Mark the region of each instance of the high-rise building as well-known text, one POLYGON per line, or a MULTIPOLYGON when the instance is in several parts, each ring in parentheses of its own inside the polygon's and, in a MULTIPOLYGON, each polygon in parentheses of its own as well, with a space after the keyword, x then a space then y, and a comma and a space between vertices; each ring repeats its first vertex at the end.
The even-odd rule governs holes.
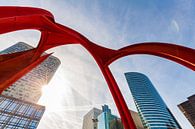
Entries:
POLYGON ((83 125, 82 129, 99 129, 97 128, 98 118, 97 120, 98 114, 99 116, 102 112, 100 109, 94 108, 91 110, 84 116, 83 121, 83 125))
MULTIPOLYGON (((98 117, 98 129, 124 129, 121 119, 111 113, 111 111, 107 105, 103 105, 105 106, 102 106, 102 112, 98 117)), ((131 110, 130 111, 131 115, 135 124, 137 129, 144 129, 144 128, 139 117, 138 113, 131 110)))
MULTIPOLYGON (((142 124, 141 120, 137 112, 130 110, 131 115, 136 126, 136 129, 144 129, 144 128, 142 124)), ((110 121, 110 128, 108 129, 124 129, 122 122, 120 118, 116 118, 110 121)))
POLYGON ((179 108, 190 122, 195 129, 195 95, 191 95, 193 96, 188 97, 188 100, 178 105, 179 108))
MULTIPOLYGON (((56 71, 60 64, 60 60, 57 58, 53 56, 51 56, 49 57, 39 65, 29 72, 24 76, 17 81, 8 88, 2 92, 3 95, 10 96, 22 100, 34 103, 37 103, 39 99, 41 96, 41 91, 42 87, 48 83, 56 71)), ((28 50, 33 48, 33 47, 25 43, 21 42, 18 43, 0 52, 0 54, 4 54, 18 52, 28 50)))
MULTIPOLYGON (((87 113, 84 117, 83 122, 83 129, 124 129, 121 119, 116 116, 111 114, 111 111, 107 105, 103 105, 105 106, 102 106, 102 110, 95 108, 94 108, 87 113)), ((138 113, 131 110, 130 111, 130 112, 134 121, 135 125, 136 125, 137 129, 144 129, 144 128, 138 115, 138 113)))
POLYGON ((181 129, 180 125, 178 123, 166 105, 157 91, 151 82, 148 78, 148 77, 143 74, 135 72, 127 72, 129 73, 125 73, 126 78, 131 92, 137 109, 140 117, 143 124, 144 128, 151 129, 181 129))
POLYGON ((0 95, 0 128, 3 129, 36 129, 43 114, 45 110, 45 108, 46 107, 35 104, 27 102, 13 98, 0 95))
POLYGON ((114 125, 114 124, 116 124, 115 127, 116 126, 122 127, 118 124, 117 124, 116 123, 119 123, 118 121, 118 117, 114 115, 111 114, 111 109, 109 109, 108 105, 104 105, 103 107, 102 105, 102 112, 98 117, 98 129, 110 129, 111 124, 112 122, 112 128, 114 129, 114 125))

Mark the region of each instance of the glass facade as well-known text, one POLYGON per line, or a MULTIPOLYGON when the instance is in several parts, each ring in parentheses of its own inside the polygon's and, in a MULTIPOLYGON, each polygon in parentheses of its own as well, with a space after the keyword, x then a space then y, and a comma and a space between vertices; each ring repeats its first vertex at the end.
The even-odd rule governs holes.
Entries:
MULTIPOLYGON (((124 129, 121 119, 116 116, 111 114, 111 110, 107 105, 103 105, 105 106, 102 106, 102 110, 95 108, 94 108, 87 113, 84 117, 83 122, 83 128, 81 129, 124 129)), ((138 113, 131 110, 130 111, 130 112, 137 128, 138 129, 144 129, 144 128, 139 117, 138 113)))
MULTIPOLYGON (((48 83, 53 76, 60 64, 60 60, 57 58, 53 56, 49 56, 48 58, 39 65, 29 72, 24 76, 11 85, 11 86, 2 92, 3 95, 9 96, 20 99, 21 100, 28 101, 33 103, 37 103, 42 94, 41 90, 44 85, 48 84, 48 83)), ((33 49, 33 47, 25 43, 21 42, 18 43, 0 52, 0 54, 5 54, 17 52, 24 51, 31 49, 33 49)))
MULTIPOLYGON (((111 114, 111 111, 107 105, 103 105, 105 106, 102 106, 102 111, 103 111, 98 117, 98 129, 110 129, 111 123, 112 122, 114 122, 112 121, 118 119, 118 117, 111 114)), ((112 128, 114 128, 113 125, 112 128)))
POLYGON ((144 128, 151 129, 181 129, 180 125, 178 123, 166 105, 155 88, 151 82, 148 78, 148 77, 143 74, 135 72, 127 72, 129 73, 125 73, 126 78, 133 97, 134 101, 140 117, 143 124, 144 128))
POLYGON ((3 129, 36 129, 41 118, 45 110, 45 108, 46 107, 35 104, 34 104, 16 99, 14 98, 8 97, 1 95, 0 98, 0 128, 3 129))

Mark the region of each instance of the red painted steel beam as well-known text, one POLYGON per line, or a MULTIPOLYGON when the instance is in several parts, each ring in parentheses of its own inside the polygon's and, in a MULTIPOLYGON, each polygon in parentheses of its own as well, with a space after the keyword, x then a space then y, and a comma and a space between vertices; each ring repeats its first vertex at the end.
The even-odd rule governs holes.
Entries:
POLYGON ((1 34, 13 31, 27 29, 35 29, 41 31, 41 38, 39 43, 36 49, 29 52, 16 53, 15 56, 11 55, 0 55, 0 65, 6 62, 7 67, 0 67, 0 83, 1 89, 8 87, 11 83, 6 83, 1 80, 12 82, 21 77, 29 70, 26 69, 31 69, 37 65, 41 63, 43 57, 40 57, 43 52, 51 48, 62 45, 71 44, 80 44, 87 49, 94 58, 99 66, 105 78, 115 102, 124 125, 125 129, 136 129, 135 125, 130 114, 127 106, 117 84, 110 71, 108 66, 115 60, 124 56, 135 54, 148 54, 162 57, 174 61, 191 69, 195 71, 195 63, 194 56, 195 50, 193 49, 177 45, 161 43, 144 43, 132 45, 116 50, 111 49, 103 47, 91 42, 85 37, 79 33, 67 27, 55 22, 53 15, 49 12, 45 10, 37 8, 25 7, 0 7, 0 12, 5 12, 0 14, 0 27, 1 25, 0 34, 1 34), (14 65, 19 66, 18 69, 14 65), (22 64, 20 61, 22 58, 22 64), (12 74, 8 73, 12 71, 12 74))
POLYGON ((138 54, 147 54, 162 57, 168 59, 185 66, 195 71, 195 49, 189 48, 182 46, 177 45, 168 43, 152 42, 149 42, 145 43, 140 43, 131 45, 120 49, 109 58, 110 59, 104 60, 104 62, 107 66, 108 65, 119 58, 129 55, 138 54))
POLYGON ((125 128, 126 129, 136 129, 136 127, 130 113, 130 110, 129 110, 127 105, 119 88, 109 68, 110 67, 100 67, 102 68, 101 70, 108 84, 108 86, 115 101, 115 103, 117 107, 121 117, 122 122, 123 120, 123 125, 125 128))
MULTIPOLYGON (((19 79, 34 68, 45 60, 50 54, 45 55, 40 57, 36 59, 32 59, 33 54, 35 51, 31 50, 33 51, 28 51, 23 54, 2 62, 0 62, 0 81, 0 93, 2 93, 2 92, 16 81, 19 79)), ((13 53, 12 55, 14 55, 13 53)))

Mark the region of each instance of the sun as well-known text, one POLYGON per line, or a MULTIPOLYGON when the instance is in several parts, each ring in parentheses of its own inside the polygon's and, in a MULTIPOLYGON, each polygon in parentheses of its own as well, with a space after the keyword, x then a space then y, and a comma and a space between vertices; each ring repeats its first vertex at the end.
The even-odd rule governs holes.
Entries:
POLYGON ((46 106, 46 110, 49 111, 54 111, 60 108, 61 106, 62 108, 63 102, 63 98, 65 97, 66 93, 65 94, 66 90, 65 88, 64 81, 61 79, 60 79, 58 75, 54 75, 54 76, 48 85, 46 85, 42 86, 42 95, 38 102, 38 104, 46 106))

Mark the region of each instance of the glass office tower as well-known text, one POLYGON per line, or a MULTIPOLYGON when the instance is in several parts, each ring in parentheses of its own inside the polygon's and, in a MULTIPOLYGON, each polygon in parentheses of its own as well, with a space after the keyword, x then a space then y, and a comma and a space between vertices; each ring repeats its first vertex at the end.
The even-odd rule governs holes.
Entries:
MULTIPOLYGON (((32 103, 37 103, 37 102, 41 96, 42 90, 43 85, 44 85, 48 84, 51 79, 56 71, 60 64, 60 60, 54 56, 50 56, 40 64, 34 68, 29 72, 25 75, 19 79, 8 88, 2 92, 2 96, 0 96, 0 129, 36 129, 41 118, 45 110, 45 107, 32 103)), ((20 42, 0 52, 0 54, 4 54, 18 52, 28 50, 34 48, 26 43, 20 42)))
MULTIPOLYGON (((29 72, 25 75, 19 79, 9 87, 1 93, 4 95, 16 98, 22 100, 34 103, 37 103, 42 94, 42 87, 45 85, 47 85, 55 73, 60 64, 60 60, 58 58, 51 55, 52 56, 50 56, 40 64, 34 68, 29 72)), ((25 43, 21 42, 18 43, 0 52, 0 54, 4 54, 17 52, 24 51, 31 49, 33 49, 33 47, 25 43)))
POLYGON ((129 73, 125 73, 126 78, 133 97, 135 104, 139 114, 144 127, 144 128, 151 129, 181 129, 180 125, 178 123, 168 108, 151 82, 148 78, 148 77, 143 74, 135 72, 127 72, 129 73))
POLYGON ((111 129, 111 128, 110 125, 111 127, 111 122, 113 122, 115 120, 120 119, 116 116, 111 114, 111 109, 109 109, 108 105, 104 105, 103 107, 102 105, 102 112, 98 117, 98 129, 111 129))
POLYGON ((41 118, 45 110, 45 108, 46 107, 35 104, 27 102, 13 98, 0 95, 0 129, 36 129, 41 118))
MULTIPOLYGON (((102 110, 95 108, 94 108, 87 113, 84 117, 83 122, 83 128, 81 129, 124 129, 121 119, 111 113, 111 109, 109 109, 108 105, 103 105, 102 108, 102 110)), ((130 111, 130 112, 134 121, 135 125, 136 125, 137 129, 144 129, 144 128, 139 117, 138 113, 131 110, 130 111)))

